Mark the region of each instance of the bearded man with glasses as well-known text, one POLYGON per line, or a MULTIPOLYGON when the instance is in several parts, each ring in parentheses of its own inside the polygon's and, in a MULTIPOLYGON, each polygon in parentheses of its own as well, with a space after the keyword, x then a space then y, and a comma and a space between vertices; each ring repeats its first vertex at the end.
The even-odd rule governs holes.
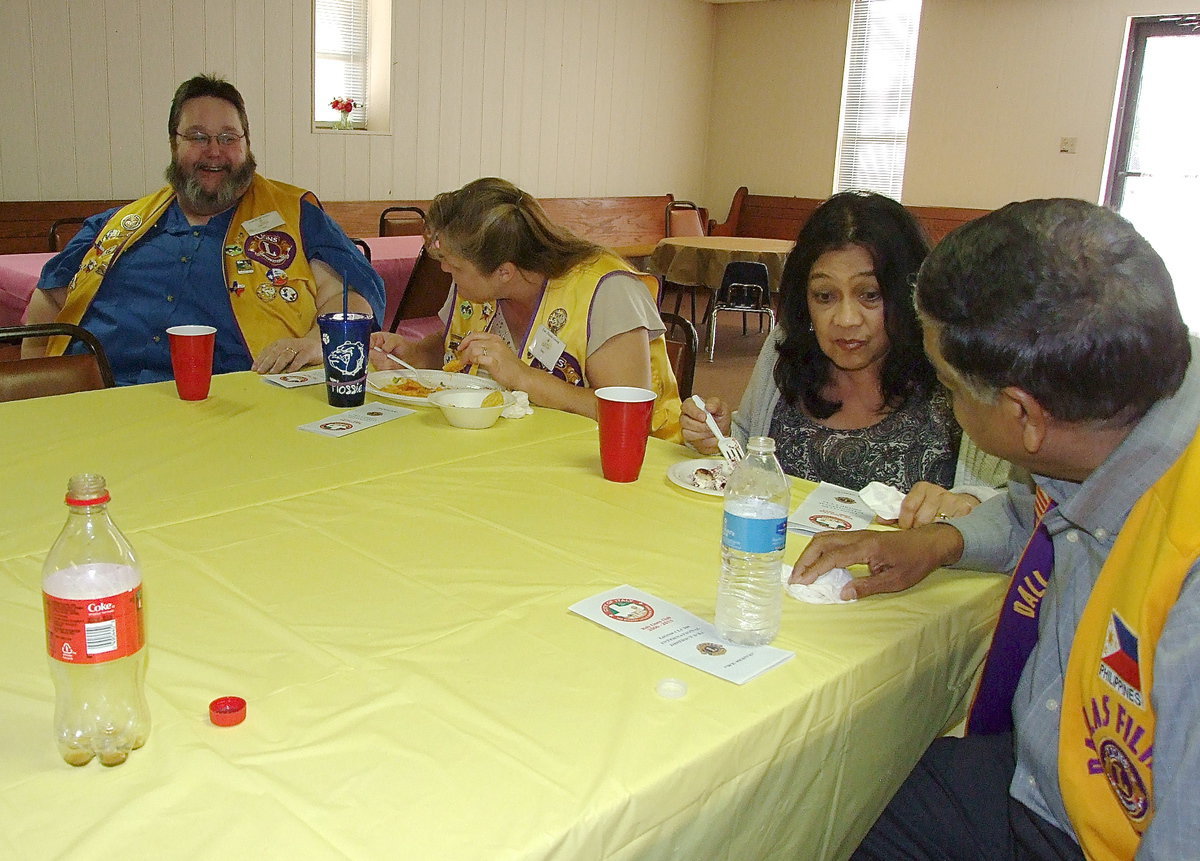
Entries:
MULTIPOLYGON (((166 328, 176 325, 204 324, 217 327, 214 373, 251 370, 266 374, 290 371, 322 362, 316 315, 341 309, 343 280, 350 286, 349 309, 382 317, 386 297, 381 279, 340 227, 324 213, 312 192, 259 176, 249 142, 249 125, 242 96, 232 84, 211 76, 197 76, 179 85, 172 102, 168 124, 172 160, 164 173, 169 185, 148 196, 90 218, 63 251, 46 264, 27 313, 27 323, 58 321, 80 324, 96 335, 104 346, 119 385, 168 380, 172 373, 166 328)), ((66 338, 51 338, 48 343, 27 343, 25 355, 58 355, 67 347, 66 338)))

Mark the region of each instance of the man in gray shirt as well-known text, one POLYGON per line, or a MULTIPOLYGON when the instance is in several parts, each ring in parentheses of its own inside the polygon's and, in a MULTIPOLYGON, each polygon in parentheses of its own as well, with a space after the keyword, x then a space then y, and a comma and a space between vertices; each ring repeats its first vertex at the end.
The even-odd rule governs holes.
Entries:
POLYGON ((832 533, 817 536, 797 561, 792 580, 807 583, 833 567, 865 563, 871 573, 844 587, 858 597, 906 589, 940 566, 1018 572, 1004 604, 975 711, 990 697, 1001 724, 932 744, 860 846, 854 858, 1200 858, 1200 820, 1193 808, 1200 786, 1200 687, 1191 679, 1200 660, 1200 451, 1200 371, 1163 262, 1140 235, 1117 214, 1077 200, 1046 200, 1011 204, 957 230, 936 247, 920 271, 916 290, 927 352, 953 398, 957 419, 982 449, 1029 469, 1042 501, 1039 527, 1033 489, 1018 484, 964 516, 903 532, 832 533), (1041 540, 1049 563, 1028 577, 1022 549, 1041 540), (1013 680, 998 701, 987 679, 993 669, 1013 680), (1024 624, 1028 642, 1014 650, 1024 624))

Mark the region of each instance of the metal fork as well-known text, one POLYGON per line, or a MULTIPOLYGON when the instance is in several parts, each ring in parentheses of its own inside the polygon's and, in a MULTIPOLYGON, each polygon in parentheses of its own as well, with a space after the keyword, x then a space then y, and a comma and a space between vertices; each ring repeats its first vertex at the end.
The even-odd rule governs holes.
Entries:
POLYGON ((719 451, 726 461, 732 466, 736 465, 746 455, 737 439, 725 436, 721 431, 711 414, 707 411, 704 400, 698 395, 693 395, 690 400, 704 412, 706 424, 716 438, 719 451))

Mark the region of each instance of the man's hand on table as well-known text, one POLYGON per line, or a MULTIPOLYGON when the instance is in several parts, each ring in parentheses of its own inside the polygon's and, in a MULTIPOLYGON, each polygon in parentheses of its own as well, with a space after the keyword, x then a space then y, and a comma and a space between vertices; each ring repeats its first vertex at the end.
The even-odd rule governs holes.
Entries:
POLYGON ((933 570, 955 562, 960 558, 963 550, 962 536, 952 525, 936 523, 914 529, 895 532, 870 531, 828 532, 817 534, 796 561, 788 582, 810 584, 820 575, 836 567, 847 568, 852 565, 866 564, 870 572, 869 576, 857 577, 843 588, 841 597, 847 600, 885 592, 901 591, 915 585, 933 570))
POLYGON ((955 493, 938 485, 922 481, 917 481, 902 502, 897 524, 902 530, 969 514, 981 501, 973 495, 966 493, 955 493))
POLYGON ((277 374, 299 370, 303 368, 322 364, 323 360, 320 342, 311 338, 284 338, 267 345, 253 363, 251 369, 260 374, 277 374))

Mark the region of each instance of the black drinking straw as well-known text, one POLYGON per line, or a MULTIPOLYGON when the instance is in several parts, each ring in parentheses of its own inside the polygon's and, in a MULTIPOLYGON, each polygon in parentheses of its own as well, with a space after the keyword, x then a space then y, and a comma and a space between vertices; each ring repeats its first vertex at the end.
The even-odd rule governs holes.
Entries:
POLYGON ((343 273, 343 320, 348 319, 348 285, 346 275, 347 274, 343 273))

